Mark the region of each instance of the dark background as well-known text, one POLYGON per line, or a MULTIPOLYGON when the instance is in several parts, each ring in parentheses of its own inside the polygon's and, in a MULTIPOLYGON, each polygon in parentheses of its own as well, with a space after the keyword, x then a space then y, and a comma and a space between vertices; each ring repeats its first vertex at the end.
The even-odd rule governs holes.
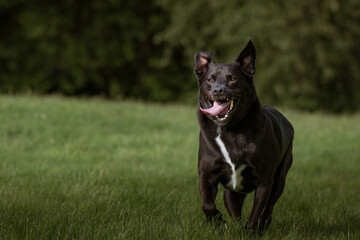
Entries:
POLYGON ((338 113, 359 110, 360 94, 360 0, 308 0, 236 1, 189 0, 175 1, 166 0, 136 1, 95 0, 61 1, 37 0, 0 0, 0 92, 5 94, 24 93, 48 94, 52 93, 75 96, 101 95, 110 98, 139 99, 147 101, 195 103, 197 99, 197 83, 193 74, 193 55, 200 50, 213 52, 216 62, 230 62, 234 60, 251 37, 257 49, 257 72, 255 76, 255 83, 261 102, 267 105, 278 105, 311 111, 322 110, 338 113))

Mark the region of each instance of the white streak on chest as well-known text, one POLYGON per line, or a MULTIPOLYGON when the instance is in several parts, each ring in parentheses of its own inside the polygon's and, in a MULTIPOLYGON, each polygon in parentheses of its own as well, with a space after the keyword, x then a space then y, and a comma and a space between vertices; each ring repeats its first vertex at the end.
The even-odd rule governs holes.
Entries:
POLYGON ((215 139, 216 142, 219 147, 222 154, 225 159, 226 162, 230 165, 232 172, 230 180, 225 186, 230 189, 238 192, 242 190, 244 188, 241 184, 243 178, 242 178, 241 174, 242 170, 246 167, 246 165, 242 165, 235 169, 235 165, 231 160, 228 152, 224 143, 221 139, 221 131, 219 127, 218 129, 218 135, 215 139))

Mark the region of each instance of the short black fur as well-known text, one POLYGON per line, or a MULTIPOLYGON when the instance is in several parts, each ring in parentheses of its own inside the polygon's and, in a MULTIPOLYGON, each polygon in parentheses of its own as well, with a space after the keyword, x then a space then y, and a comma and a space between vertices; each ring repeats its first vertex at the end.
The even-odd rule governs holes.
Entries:
POLYGON ((195 74, 198 80, 199 88, 199 107, 197 111, 197 115, 200 127, 200 133, 198 159, 199 185, 202 201, 202 207, 207 219, 212 220, 222 221, 222 216, 215 204, 215 200, 219 183, 225 187, 224 194, 224 202, 227 210, 232 217, 240 219, 242 206, 246 194, 255 190, 255 196, 252 210, 245 227, 261 231, 271 223, 273 208, 283 191, 287 173, 292 163, 292 145, 294 134, 293 128, 289 121, 277 110, 261 105, 257 96, 253 81, 255 70, 256 50, 251 40, 232 64, 216 64, 211 53, 205 52, 198 52, 195 56, 195 74), (212 107, 215 101, 221 103, 232 100, 233 106, 226 119, 204 113, 200 109, 208 109, 212 107), (233 169, 226 159, 218 141, 222 142, 229 157, 236 170, 241 170, 240 179, 240 189, 235 190, 229 183, 232 177, 233 169))

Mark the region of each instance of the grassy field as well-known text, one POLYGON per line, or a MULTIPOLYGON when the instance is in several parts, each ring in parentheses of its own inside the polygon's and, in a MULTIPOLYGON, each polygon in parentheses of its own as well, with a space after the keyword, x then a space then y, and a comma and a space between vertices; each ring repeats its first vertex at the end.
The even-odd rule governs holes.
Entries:
POLYGON ((263 236, 255 236, 241 229, 250 213, 253 195, 246 199, 241 224, 230 220, 223 205, 221 190, 216 204, 226 217, 228 228, 221 232, 215 230, 204 221, 198 189, 197 166, 198 127, 195 115, 195 108, 178 105, 161 105, 130 102, 109 102, 98 99, 69 99, 58 97, 0 96, 0 239, 222 239, 360 239, 360 114, 336 116, 324 114, 311 114, 281 109, 295 126, 294 163, 288 177, 285 192, 275 207, 272 225, 263 236))

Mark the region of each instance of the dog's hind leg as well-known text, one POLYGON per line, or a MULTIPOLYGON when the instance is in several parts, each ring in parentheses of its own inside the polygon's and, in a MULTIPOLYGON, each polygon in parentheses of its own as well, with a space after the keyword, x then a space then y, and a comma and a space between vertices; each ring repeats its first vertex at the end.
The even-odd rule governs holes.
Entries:
POLYGON ((292 149, 292 145, 290 145, 284 158, 277 170, 273 186, 272 191, 269 198, 263 213, 261 217, 260 222, 259 229, 263 230, 263 229, 267 228, 270 224, 272 219, 272 214, 275 203, 277 202, 283 192, 285 184, 285 179, 289 169, 291 166, 293 160, 292 149))
POLYGON ((241 215, 242 208, 243 204, 246 194, 239 193, 231 191, 225 188, 224 189, 224 203, 227 210, 230 216, 236 219, 240 219, 241 215))

